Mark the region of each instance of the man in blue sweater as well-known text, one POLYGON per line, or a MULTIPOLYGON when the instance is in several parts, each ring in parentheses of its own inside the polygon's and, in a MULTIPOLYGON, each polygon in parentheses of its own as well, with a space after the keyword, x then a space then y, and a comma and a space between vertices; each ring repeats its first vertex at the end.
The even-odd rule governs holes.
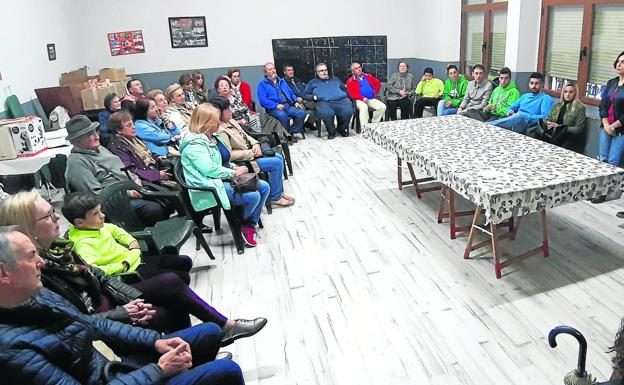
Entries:
POLYGON ((530 75, 528 86, 531 92, 524 94, 513 104, 508 108, 506 117, 491 121, 490 124, 512 130, 515 132, 523 134, 531 123, 538 123, 540 119, 545 119, 550 112, 553 103, 552 99, 549 95, 542 92, 543 82, 543 74, 535 72, 530 75))
POLYGON ((280 122, 294 138, 302 139, 303 125, 306 114, 294 93, 284 79, 278 78, 274 63, 266 63, 264 67, 265 78, 258 84, 257 91, 257 95, 260 103, 266 110, 269 114, 279 120, 280 122), (289 123, 292 117, 293 123, 289 123))
POLYGON ((348 125, 353 113, 353 107, 351 101, 348 99, 346 87, 341 80, 335 77, 329 77, 327 66, 324 62, 316 65, 316 73, 317 77, 308 83, 303 93, 303 99, 316 102, 317 111, 325 125, 328 133, 328 139, 334 139, 337 131, 342 136, 348 136, 348 125), (333 118, 336 117, 338 124, 337 129, 333 118))

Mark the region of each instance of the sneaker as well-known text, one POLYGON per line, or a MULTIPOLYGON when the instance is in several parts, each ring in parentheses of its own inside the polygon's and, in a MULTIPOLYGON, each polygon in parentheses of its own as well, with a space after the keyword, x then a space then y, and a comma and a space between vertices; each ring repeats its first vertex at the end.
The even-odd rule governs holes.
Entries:
POLYGON ((600 204, 605 202, 606 200, 606 195, 602 195, 592 199, 591 202, 593 204, 600 204))
POLYGON ((303 134, 299 133, 294 133, 292 136, 293 138, 298 140, 302 140, 304 139, 303 134))
POLYGON ((253 320, 237 319, 236 318, 234 327, 225 331, 222 338, 221 343, 221 347, 226 346, 231 344, 238 339, 252 336, 259 332, 267 323, 267 319, 262 317, 253 320))
POLYGON ((254 227, 242 226, 241 231, 245 245, 249 247, 256 247, 257 244, 255 240, 256 231, 254 227))
POLYGON ((624 220, 624 211, 620 211, 622 212, 617 212, 616 215, 616 217, 621 218, 623 218, 624 220))
POLYGON ((216 360, 231 360, 233 359, 233 355, 231 352, 223 351, 219 351, 216 356, 215 359, 216 360))

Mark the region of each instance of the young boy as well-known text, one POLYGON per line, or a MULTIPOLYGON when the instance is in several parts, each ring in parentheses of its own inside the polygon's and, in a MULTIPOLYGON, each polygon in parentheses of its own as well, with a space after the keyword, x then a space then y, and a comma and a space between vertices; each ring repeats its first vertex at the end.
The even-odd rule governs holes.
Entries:
POLYGON ((176 273, 187 285, 190 281, 189 272, 192 262, 189 257, 177 255, 167 255, 149 256, 149 264, 142 263, 140 246, 137 240, 123 229, 113 224, 105 223, 105 216, 101 210, 101 206, 97 198, 93 194, 81 192, 82 193, 68 194, 65 198, 62 213, 70 223, 69 238, 74 244, 74 251, 78 254, 88 263, 103 270, 108 275, 122 275, 129 272, 137 272, 143 277, 147 278, 169 271, 176 273))

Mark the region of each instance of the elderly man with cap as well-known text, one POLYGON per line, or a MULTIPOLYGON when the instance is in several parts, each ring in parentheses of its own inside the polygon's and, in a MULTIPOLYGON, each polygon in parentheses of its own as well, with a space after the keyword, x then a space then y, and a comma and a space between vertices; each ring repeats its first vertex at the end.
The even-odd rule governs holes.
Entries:
POLYGON ((0 345, 2 349, 0 356, 0 372, 2 376, 2 384, 10 385, 85 384, 91 385, 108 384, 187 384, 206 385, 211 384, 234 385, 244 384, 241 369, 236 363, 226 359, 214 361, 222 336, 221 328, 213 323, 205 323, 166 335, 153 331, 83 314, 69 302, 50 290, 42 288, 41 269, 46 263, 39 255, 31 239, 13 227, 0 227, 0 345), (107 364, 115 351, 120 354, 133 355, 134 367, 112 374, 112 378, 105 378, 107 364), (104 341, 111 348, 112 352, 100 341, 104 341))
MULTIPOLYGON (((85 115, 76 115, 70 119, 66 125, 68 135, 66 139, 74 146, 67 160, 67 165, 64 178, 74 191, 87 191, 98 195, 102 189, 115 182, 129 179, 121 170, 124 166, 120 159, 100 144, 98 131, 99 123, 90 121, 85 115)), ((138 191, 129 191, 130 203, 146 226, 152 226, 157 222, 168 217, 173 211, 169 208, 163 207, 160 203, 143 199, 138 191)), ((136 175, 130 174, 134 182, 141 186, 140 180, 136 175)))

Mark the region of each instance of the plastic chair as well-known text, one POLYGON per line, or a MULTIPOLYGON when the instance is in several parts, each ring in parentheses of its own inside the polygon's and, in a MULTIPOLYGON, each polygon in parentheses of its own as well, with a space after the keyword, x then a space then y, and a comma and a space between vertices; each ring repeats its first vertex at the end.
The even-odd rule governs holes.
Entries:
POLYGON ((178 161, 174 168, 174 175, 178 183, 183 187, 185 199, 190 203, 189 190, 212 192, 216 202, 217 206, 205 210, 197 211, 190 205, 192 211, 191 216, 197 225, 202 225, 204 216, 211 214, 213 215, 214 227, 218 231, 221 227, 220 214, 222 209, 229 225, 238 254, 244 254, 244 243, 241 231, 242 222, 240 219, 243 215, 235 211, 241 211, 243 206, 233 206, 228 210, 225 209, 216 191, 213 187, 193 187, 187 184, 184 175, 182 163, 178 161))
POLYGON ((139 186, 129 181, 117 181, 106 187, 100 192, 99 197, 103 211, 109 221, 123 228, 138 240, 144 241, 150 254, 167 254, 171 248, 175 248, 177 254, 191 234, 195 234, 198 244, 196 250, 200 244, 211 259, 215 258, 200 229, 189 216, 179 192, 163 191, 154 192, 141 189, 141 193, 147 198, 167 199, 173 201, 177 200, 178 212, 183 215, 159 221, 153 227, 145 227, 141 220, 131 206, 127 191, 136 190, 139 186))

